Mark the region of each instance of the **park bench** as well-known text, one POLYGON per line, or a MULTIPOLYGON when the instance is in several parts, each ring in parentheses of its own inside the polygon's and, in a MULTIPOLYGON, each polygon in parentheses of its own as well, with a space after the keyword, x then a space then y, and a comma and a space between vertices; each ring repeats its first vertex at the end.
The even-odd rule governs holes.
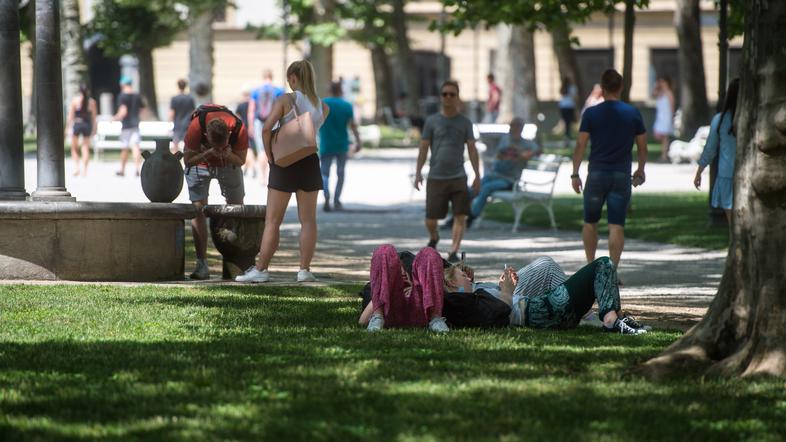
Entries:
POLYGON ((697 130, 693 138, 687 142, 680 140, 676 140, 672 141, 669 148, 668 156, 672 164, 678 164, 684 161, 688 161, 692 164, 696 164, 702 153, 710 132, 710 126, 700 126, 697 130))
MULTIPOLYGON (((110 121, 106 120, 97 122, 96 134, 93 141, 94 159, 100 160, 100 151, 110 149, 121 149, 122 145, 119 138, 122 130, 122 123, 119 121, 110 121)), ((166 121, 141 121, 139 127, 141 140, 140 145, 140 149, 155 150, 155 139, 172 138, 173 123, 166 121)))
MULTIPOLYGON (((561 165, 566 159, 562 156, 551 154, 545 154, 531 159, 522 173, 518 182, 514 185, 512 190, 500 191, 493 192, 489 197, 490 201, 500 201, 511 205, 514 215, 513 232, 517 231, 521 217, 526 208, 534 204, 542 206, 548 213, 552 229, 557 230, 552 205, 553 194, 556 180, 561 165)), ((482 212, 474 223, 478 227, 483 217, 482 212)))

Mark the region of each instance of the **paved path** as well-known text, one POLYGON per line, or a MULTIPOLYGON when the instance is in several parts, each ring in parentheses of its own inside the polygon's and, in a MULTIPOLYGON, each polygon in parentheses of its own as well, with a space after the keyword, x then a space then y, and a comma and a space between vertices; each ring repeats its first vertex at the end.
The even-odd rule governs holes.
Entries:
MULTIPOLYGON (((414 170, 415 149, 380 149, 366 152, 348 164, 343 201, 348 210, 343 212, 319 213, 319 242, 312 269, 323 283, 366 281, 368 277, 368 261, 374 248, 381 243, 392 243, 403 249, 417 250, 425 245, 426 235, 423 224, 424 194, 411 191, 409 174, 414 170)), ((726 252, 697 249, 632 240, 628 240, 623 254, 620 275, 625 284, 622 290, 623 306, 648 321, 685 329, 702 315, 715 293, 723 270, 726 252)), ((482 226, 468 230, 463 243, 469 264, 476 268, 479 279, 497 279, 504 264, 520 267, 540 255, 551 255, 570 274, 584 263, 580 232, 556 232, 524 226, 515 234, 510 234, 510 225, 485 220, 482 226)), ((81 201, 146 201, 130 166, 126 178, 114 177, 118 162, 92 162, 88 178, 71 178, 70 162, 66 167, 68 190, 81 201)), ((297 237, 299 228, 293 200, 281 232, 281 247, 271 266, 273 282, 288 283, 294 280, 297 264, 297 237)), ((689 165, 652 164, 647 166, 648 182, 633 192, 637 192, 690 191, 694 167, 689 165)), ((247 203, 265 204, 265 188, 258 180, 246 178, 247 203)), ((25 163, 27 191, 35 190, 35 161, 29 158, 25 163)), ((570 193, 569 167, 563 167, 558 178, 557 193, 570 193)), ((223 203, 216 182, 210 197, 210 203, 223 203)), ((439 245, 443 254, 450 243, 446 237, 439 245)), ((188 202, 185 187, 176 202, 188 202)), ((605 241, 601 241, 599 252, 607 248, 605 241)))

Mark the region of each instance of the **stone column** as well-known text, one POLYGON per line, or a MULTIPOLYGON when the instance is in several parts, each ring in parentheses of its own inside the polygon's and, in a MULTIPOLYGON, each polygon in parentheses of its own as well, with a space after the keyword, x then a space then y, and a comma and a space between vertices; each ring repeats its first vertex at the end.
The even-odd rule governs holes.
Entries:
POLYGON ((25 200, 27 196, 24 185, 23 130, 23 118, 21 84, 20 51, 20 22, 18 10, 18 0, 0 0, 0 60, 4 60, 0 68, 0 114, 0 200, 25 200))
POLYGON ((55 201, 71 201, 75 200, 65 188, 64 153, 64 135, 60 25, 60 0, 36 0, 36 26, 35 83, 37 91, 37 185, 37 189, 31 196, 32 200, 55 201))

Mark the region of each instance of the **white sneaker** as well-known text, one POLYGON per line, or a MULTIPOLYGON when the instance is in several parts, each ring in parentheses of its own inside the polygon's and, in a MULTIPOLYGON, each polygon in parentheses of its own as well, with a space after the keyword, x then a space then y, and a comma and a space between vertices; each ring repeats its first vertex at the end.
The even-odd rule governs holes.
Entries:
POLYGON ((381 331, 384 327, 384 317, 380 314, 375 314, 371 316, 367 328, 367 332, 376 332, 381 331))
POLYGON ((430 320, 429 325, 429 329, 434 332, 439 333, 445 333, 450 331, 447 325, 444 317, 435 317, 430 320))
POLYGON ((194 271, 190 276, 191 279, 198 280, 206 280, 210 278, 210 274, 208 265, 205 259, 197 259, 197 263, 194 271))
POLYGON ((313 282, 317 281, 317 279, 309 270, 305 269, 300 269, 297 274, 297 282, 313 282))
POLYGON ((268 270, 258 270, 255 266, 251 266, 243 275, 236 276, 235 281, 238 282, 244 282, 261 283, 270 281, 270 276, 268 270))

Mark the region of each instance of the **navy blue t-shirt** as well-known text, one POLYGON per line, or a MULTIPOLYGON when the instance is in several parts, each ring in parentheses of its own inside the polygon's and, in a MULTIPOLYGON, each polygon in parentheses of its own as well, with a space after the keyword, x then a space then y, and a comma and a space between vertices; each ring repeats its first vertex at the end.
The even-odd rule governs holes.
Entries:
POLYGON ((632 148, 636 137, 646 132, 640 112, 634 107, 626 103, 616 100, 609 100, 589 108, 584 111, 579 131, 590 133, 589 170, 618 171, 629 173, 632 165, 632 148))

